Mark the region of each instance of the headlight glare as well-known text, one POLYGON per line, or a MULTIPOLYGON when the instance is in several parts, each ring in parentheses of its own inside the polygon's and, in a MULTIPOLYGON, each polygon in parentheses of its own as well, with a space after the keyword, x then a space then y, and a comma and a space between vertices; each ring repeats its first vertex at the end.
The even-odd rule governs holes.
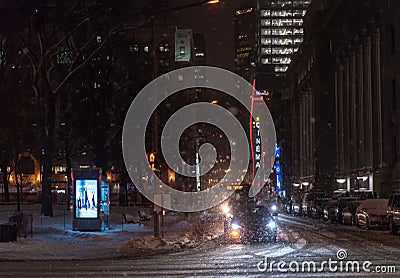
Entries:
POLYGON ((274 229, 278 226, 276 226, 276 222, 271 220, 267 225, 270 229, 274 229))
POLYGON ((232 223, 231 226, 231 227, 233 230, 237 230, 241 228, 241 226, 240 225, 236 223, 232 223))

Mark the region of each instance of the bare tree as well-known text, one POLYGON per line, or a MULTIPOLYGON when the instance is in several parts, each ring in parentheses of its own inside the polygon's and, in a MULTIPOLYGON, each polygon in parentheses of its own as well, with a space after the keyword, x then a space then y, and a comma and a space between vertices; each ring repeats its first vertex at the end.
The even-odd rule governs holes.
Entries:
POLYGON ((116 35, 132 30, 144 24, 152 16, 162 13, 203 4, 208 1, 190 1, 183 5, 179 2, 160 0, 138 1, 84 0, 63 2, 48 0, 43 1, 22 0, 18 1, 3 1, 0 6, 2 16, 0 24, 4 26, 2 32, 6 32, 9 36, 17 38, 23 55, 28 58, 30 69, 30 80, 34 93, 33 97, 36 107, 36 118, 43 151, 42 206, 42 213, 47 216, 53 216, 51 193, 52 161, 57 146, 56 133, 60 126, 58 115, 62 92, 67 93, 67 89, 74 77, 96 59, 104 46, 114 39, 116 35))

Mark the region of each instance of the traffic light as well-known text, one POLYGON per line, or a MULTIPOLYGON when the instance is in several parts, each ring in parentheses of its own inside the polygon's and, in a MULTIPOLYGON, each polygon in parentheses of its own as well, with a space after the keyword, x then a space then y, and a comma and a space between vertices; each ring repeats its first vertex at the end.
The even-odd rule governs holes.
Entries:
POLYGON ((153 152, 147 155, 148 157, 149 162, 151 166, 151 168, 154 172, 155 168, 155 155, 153 152))

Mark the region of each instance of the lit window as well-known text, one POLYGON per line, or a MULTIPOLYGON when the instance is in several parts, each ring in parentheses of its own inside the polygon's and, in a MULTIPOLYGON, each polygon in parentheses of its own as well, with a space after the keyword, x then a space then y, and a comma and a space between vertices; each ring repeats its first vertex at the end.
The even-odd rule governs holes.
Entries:
POLYGON ((303 34, 303 29, 301 28, 294 28, 293 33, 294 34, 303 34))
POLYGON ((170 64, 168 59, 160 59, 159 62, 159 66, 162 67, 168 67, 170 64))
POLYGON ((149 52, 149 47, 148 46, 144 46, 143 50, 144 48, 144 52, 149 52))
POLYGON ((132 52, 138 52, 139 51, 139 47, 138 44, 135 44, 132 46, 133 45, 129 46, 129 51, 132 52))
POLYGON ((101 43, 102 39, 101 36, 98 35, 96 38, 97 43, 101 43))
POLYGON ((271 11, 269 10, 261 10, 261 17, 271 16, 269 15, 271 15, 271 11))
POLYGON ((263 58, 262 60, 261 58, 261 63, 264 64, 271 64, 271 59, 269 58, 263 58))
POLYGON ((72 55, 68 48, 63 46, 62 45, 59 49, 59 53, 57 55, 57 63, 60 64, 71 64, 72 62, 72 55))
POLYGON ((264 45, 271 45, 271 38, 261 38, 261 44, 264 45))
POLYGON ((264 19, 262 20, 261 21, 261 26, 270 26, 271 24, 271 20, 269 19, 264 19))
POLYGON ((286 71, 288 68, 288 66, 276 66, 275 68, 275 72, 286 72, 286 71))

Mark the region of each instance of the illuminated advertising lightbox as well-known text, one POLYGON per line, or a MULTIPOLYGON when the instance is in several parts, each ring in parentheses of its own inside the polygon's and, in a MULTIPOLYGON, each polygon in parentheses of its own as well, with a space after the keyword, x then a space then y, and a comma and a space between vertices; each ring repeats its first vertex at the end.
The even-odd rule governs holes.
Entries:
POLYGON ((77 179, 76 182, 75 191, 76 213, 75 218, 98 218, 98 211, 97 207, 98 197, 98 187, 96 179, 77 179))

